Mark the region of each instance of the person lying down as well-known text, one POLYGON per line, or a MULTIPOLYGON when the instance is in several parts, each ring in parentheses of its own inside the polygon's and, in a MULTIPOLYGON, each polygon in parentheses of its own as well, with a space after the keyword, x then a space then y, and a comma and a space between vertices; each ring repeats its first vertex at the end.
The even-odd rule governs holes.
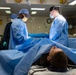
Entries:
POLYGON ((46 54, 43 54, 37 61, 33 63, 33 65, 37 65, 47 67, 49 69, 47 70, 58 72, 64 72, 68 71, 68 67, 67 69, 68 65, 68 59, 64 52, 59 48, 58 48, 54 46, 50 49, 50 52, 46 54))

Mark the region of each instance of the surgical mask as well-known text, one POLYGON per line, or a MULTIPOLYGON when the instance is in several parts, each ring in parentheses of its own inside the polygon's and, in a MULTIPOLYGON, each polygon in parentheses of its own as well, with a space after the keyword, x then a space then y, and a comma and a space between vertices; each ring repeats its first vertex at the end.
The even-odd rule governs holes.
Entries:
POLYGON ((11 19, 11 22, 15 21, 13 20, 15 19, 11 19))
POLYGON ((12 23, 16 18, 12 19, 11 20, 12 23))
POLYGON ((25 22, 29 19, 25 17, 21 20, 23 20, 25 22))
POLYGON ((53 19, 54 19, 54 16, 50 14, 50 18, 53 19))

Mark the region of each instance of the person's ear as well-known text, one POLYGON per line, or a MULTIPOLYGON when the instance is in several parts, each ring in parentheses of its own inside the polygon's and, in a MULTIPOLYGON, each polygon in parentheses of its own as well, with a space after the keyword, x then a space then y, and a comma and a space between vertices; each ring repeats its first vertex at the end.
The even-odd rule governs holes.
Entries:
POLYGON ((53 49, 56 49, 58 47, 54 46, 53 49))
POLYGON ((47 60, 50 61, 49 55, 48 57, 47 55, 47 60))

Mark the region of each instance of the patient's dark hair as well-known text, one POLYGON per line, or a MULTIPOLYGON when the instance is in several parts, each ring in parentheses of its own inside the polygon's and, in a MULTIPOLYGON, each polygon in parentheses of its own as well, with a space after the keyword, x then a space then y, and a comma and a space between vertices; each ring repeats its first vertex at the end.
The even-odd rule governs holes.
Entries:
POLYGON ((57 52, 51 57, 50 61, 52 66, 59 69, 61 68, 62 69, 67 68, 68 61, 67 56, 63 53, 65 52, 60 51, 58 52, 57 52))
POLYGON ((37 60, 37 61, 33 63, 33 65, 37 65, 46 67, 50 66, 50 61, 47 61, 47 59, 48 53, 44 54, 37 60))

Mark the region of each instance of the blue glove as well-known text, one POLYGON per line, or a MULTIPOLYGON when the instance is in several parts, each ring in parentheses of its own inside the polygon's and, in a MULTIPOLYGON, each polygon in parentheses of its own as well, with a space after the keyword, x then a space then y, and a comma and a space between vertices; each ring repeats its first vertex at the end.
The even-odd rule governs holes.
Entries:
POLYGON ((3 42, 3 46, 7 46, 7 42, 5 42, 7 41, 3 42))

